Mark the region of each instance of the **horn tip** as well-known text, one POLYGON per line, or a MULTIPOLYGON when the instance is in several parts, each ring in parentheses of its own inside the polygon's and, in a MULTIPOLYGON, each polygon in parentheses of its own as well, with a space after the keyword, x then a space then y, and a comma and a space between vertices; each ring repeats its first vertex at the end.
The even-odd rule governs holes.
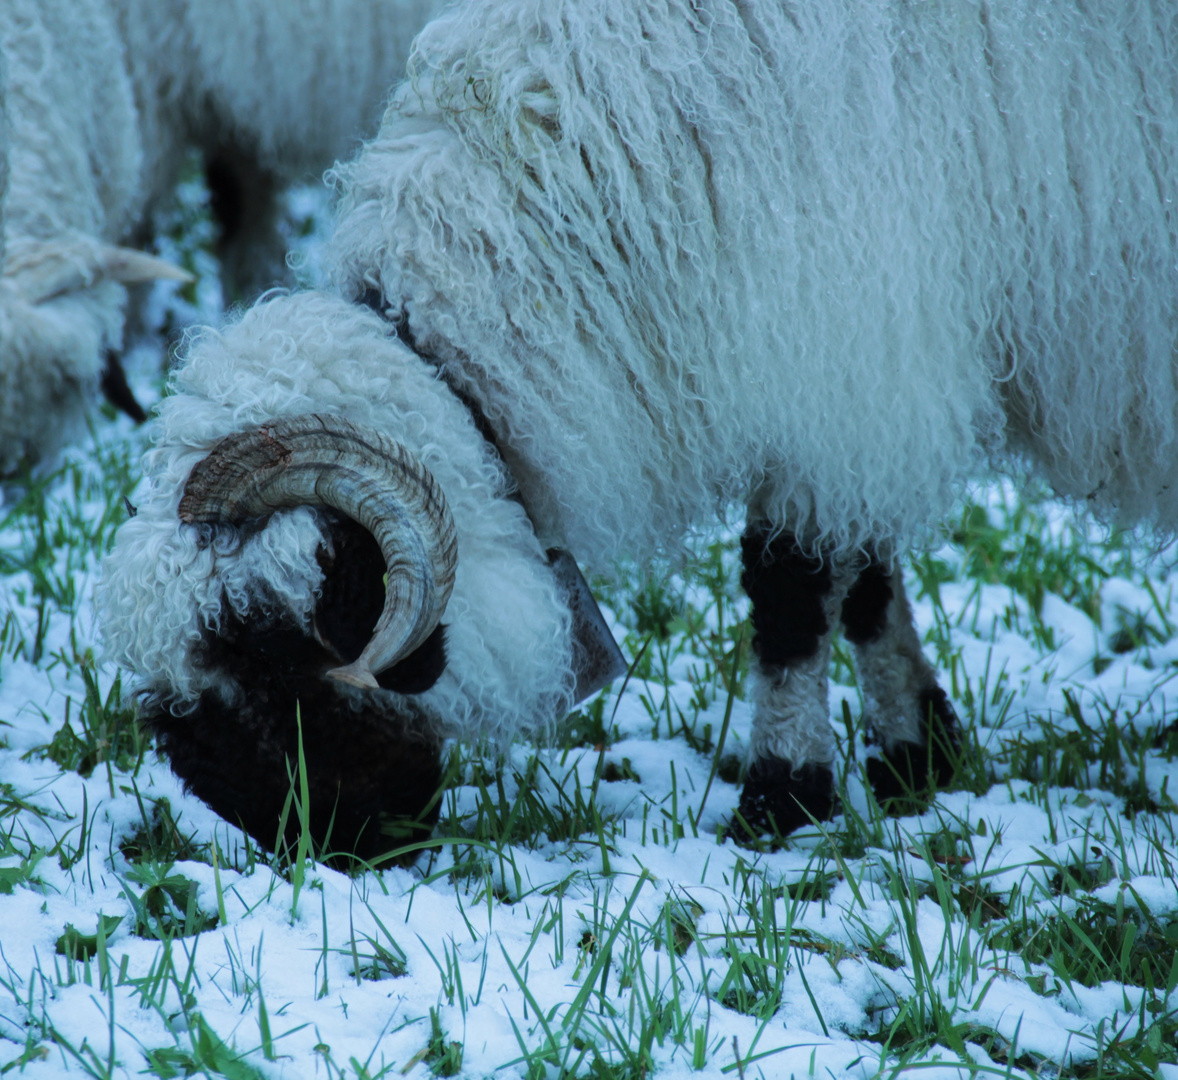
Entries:
POLYGON ((325 677, 362 689, 376 690, 380 688, 373 674, 366 666, 362 666, 358 660, 350 664, 329 670, 325 677))

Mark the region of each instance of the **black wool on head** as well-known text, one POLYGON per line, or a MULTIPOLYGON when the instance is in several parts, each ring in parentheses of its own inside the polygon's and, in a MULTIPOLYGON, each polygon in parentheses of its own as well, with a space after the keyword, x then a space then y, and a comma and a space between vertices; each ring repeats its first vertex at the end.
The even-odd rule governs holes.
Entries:
MULTIPOLYGON (((300 736, 309 789, 311 833, 322 851, 345 863, 349 855, 372 861, 411 841, 426 838, 437 820, 442 773, 440 741, 432 734, 428 716, 411 701, 351 690, 324 676, 327 670, 355 658, 369 639, 383 605, 385 566, 376 542, 367 531, 344 516, 325 511, 331 543, 319 553, 326 577, 312 620, 318 636, 307 632, 280 604, 259 599, 245 619, 224 603, 215 631, 206 631, 203 664, 231 677, 242 690, 228 702, 218 691, 204 691, 194 710, 175 717, 163 701, 149 702, 144 717, 179 778, 222 817, 240 826, 265 848, 298 842, 298 816, 289 814, 284 837, 277 832, 299 760, 300 736)), ((441 626, 412 654, 377 677, 382 687, 404 695, 420 694, 432 686, 445 668, 445 631, 441 626)))

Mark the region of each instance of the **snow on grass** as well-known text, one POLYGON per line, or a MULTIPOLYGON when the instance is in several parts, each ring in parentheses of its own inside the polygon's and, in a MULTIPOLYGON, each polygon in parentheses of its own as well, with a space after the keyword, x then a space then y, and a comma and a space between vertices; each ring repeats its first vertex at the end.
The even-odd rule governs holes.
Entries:
POLYGON ((1077 534, 1049 501, 1018 502, 1004 485, 978 492, 947 547, 918 561, 911 581, 918 621, 969 729, 960 781, 921 815, 884 818, 854 764, 864 756, 852 672, 836 655, 831 715, 845 751, 842 816, 759 852, 723 840, 751 718, 741 692, 747 639, 732 530, 704 539, 685 568, 606 589, 612 623, 636 662, 632 677, 572 717, 553 746, 518 745, 502 764, 459 746, 435 842, 412 868, 347 874, 269 856, 185 793, 135 727, 119 673, 100 662, 89 598, 98 563, 131 494, 142 434, 108 417, 49 481, 7 487, 0 543, 0 1066, 26 1075, 392 1076, 899 1075, 1161 1076, 1178 1061, 1177 735, 1173 727, 1178 613, 1165 556, 1150 562, 1127 542, 1077 534), (1064 543, 1051 565, 1024 565, 1025 550, 1064 543))
MULTIPOLYGON (((6 484, 0 509, 0 1076, 423 1077, 929 1077, 1178 1077, 1178 616, 1172 553, 1087 525, 1041 494, 1019 495, 1007 482, 978 486, 947 530, 945 547, 912 560, 909 585, 922 635, 968 730, 958 780, 923 813, 886 818, 861 779, 860 701, 845 651, 832 659, 831 717, 842 748, 840 816, 758 851, 725 840, 752 718, 742 697, 749 651, 734 525, 700 538, 686 563, 600 587, 611 623, 634 664, 631 676, 570 717, 550 746, 516 745, 502 763, 455 745, 440 824, 415 865, 347 875, 310 860, 270 856, 184 791, 138 729, 120 673, 102 661, 89 599, 100 559, 133 496, 144 433, 109 415, 51 477, 6 484)), ((178 225, 174 241, 198 271, 203 258, 199 227, 178 225)), ((201 311, 217 301, 206 292, 168 302, 201 311)))

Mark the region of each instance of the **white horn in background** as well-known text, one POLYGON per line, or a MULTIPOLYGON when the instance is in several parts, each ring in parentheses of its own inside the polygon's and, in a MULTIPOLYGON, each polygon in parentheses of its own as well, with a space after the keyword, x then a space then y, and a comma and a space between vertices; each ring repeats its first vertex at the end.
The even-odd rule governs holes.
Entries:
POLYGON ((193 281, 192 275, 164 260, 137 250, 108 244, 89 237, 74 237, 69 239, 45 240, 25 240, 9 243, 1 275, 14 285, 21 297, 30 304, 41 303, 62 295, 82 290, 108 280, 124 284, 131 284, 160 280, 193 281))

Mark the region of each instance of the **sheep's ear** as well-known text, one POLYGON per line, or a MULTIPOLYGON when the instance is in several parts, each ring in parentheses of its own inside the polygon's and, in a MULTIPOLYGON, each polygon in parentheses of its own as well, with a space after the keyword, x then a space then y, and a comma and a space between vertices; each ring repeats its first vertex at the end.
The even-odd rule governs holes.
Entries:
POLYGON ((105 281, 131 284, 160 280, 173 280, 186 283, 194 280, 190 274, 164 260, 133 249, 108 244, 89 237, 74 237, 44 241, 26 240, 11 243, 8 248, 2 276, 16 287, 17 292, 30 304, 41 303, 62 295, 86 289, 105 281))
POLYGON ((573 662, 575 678, 574 705, 583 701, 612 681, 626 674, 628 665, 606 623, 595 598, 571 554, 561 549, 552 549, 547 552, 547 558, 572 615, 573 662))

